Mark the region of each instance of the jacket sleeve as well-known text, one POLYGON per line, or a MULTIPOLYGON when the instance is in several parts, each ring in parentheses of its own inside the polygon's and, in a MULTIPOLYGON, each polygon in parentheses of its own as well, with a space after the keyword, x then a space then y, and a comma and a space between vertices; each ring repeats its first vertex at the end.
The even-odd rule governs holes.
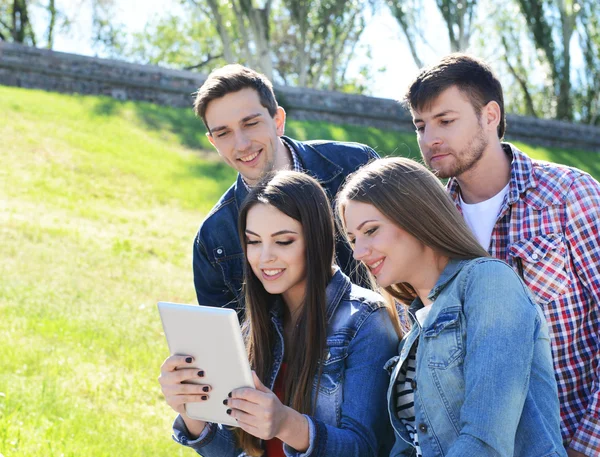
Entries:
POLYGON ((588 367, 595 367, 592 377, 588 407, 581 419, 569 447, 588 456, 600 455, 600 290, 600 184, 588 175, 582 175, 571 187, 566 203, 566 217, 565 236, 575 269, 575 273, 586 291, 587 299, 585 303, 575 303, 576 309, 568 310, 576 315, 587 316, 576 331, 580 338, 595 341, 590 347, 593 351, 588 367))
POLYGON ((396 354, 398 339, 386 309, 380 308, 369 315, 350 344, 345 364, 345 373, 343 379, 343 398, 341 406, 341 418, 339 427, 329 425, 314 417, 307 416, 309 424, 309 449, 304 452, 298 452, 285 444, 284 451, 287 457, 323 457, 327 456, 366 457, 382 455, 384 450, 389 452, 394 436, 387 414, 387 389, 390 375, 383 368, 386 361, 396 354))
MULTIPOLYGON (((460 428, 458 437, 449 450, 446 457, 463 457, 467 456, 494 457, 513 455, 516 433, 528 391, 536 340, 542 336, 546 345, 543 352, 547 359, 548 371, 553 373, 549 339, 543 317, 529 297, 525 287, 508 265, 497 260, 475 264, 467 274, 462 299, 466 325, 464 369, 464 401, 460 410, 460 428)), ((558 427, 558 402, 556 402, 556 423, 558 427)))
POLYGON ((222 273, 213 264, 210 260, 199 231, 194 240, 193 253, 193 269, 194 283, 198 304, 205 306, 223 307, 231 303, 235 303, 236 298, 227 286, 224 281, 222 273))
POLYGON ((242 450, 236 447, 235 440, 232 430, 226 427, 213 423, 208 423, 199 437, 195 439, 189 438, 189 433, 180 415, 174 420, 172 438, 179 444, 192 448, 199 454, 206 457, 236 457, 241 454, 242 450))

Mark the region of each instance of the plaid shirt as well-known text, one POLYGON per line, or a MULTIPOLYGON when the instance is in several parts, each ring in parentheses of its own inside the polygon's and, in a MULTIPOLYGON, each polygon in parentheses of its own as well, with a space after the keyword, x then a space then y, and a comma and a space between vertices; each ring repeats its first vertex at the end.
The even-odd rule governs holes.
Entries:
MULTIPOLYGON (((503 143, 505 153, 512 155, 511 176, 508 193, 501 207, 491 238, 489 253, 511 265, 520 275, 531 290, 537 302, 542 306, 550 328, 553 356, 561 406, 561 430, 565 445, 588 456, 600 456, 600 213, 600 184, 588 174, 577 169, 550 163, 534 161, 510 144, 503 143)), ((460 212, 459 184, 453 177, 448 183, 448 191, 460 212)))

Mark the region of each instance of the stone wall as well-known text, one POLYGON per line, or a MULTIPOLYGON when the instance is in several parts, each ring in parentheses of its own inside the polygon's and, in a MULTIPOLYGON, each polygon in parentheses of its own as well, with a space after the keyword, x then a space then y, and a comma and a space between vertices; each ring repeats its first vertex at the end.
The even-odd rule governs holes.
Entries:
MULTIPOLYGON (((204 77, 198 73, 168 69, 156 66, 132 64, 120 61, 83 56, 33 48, 0 41, 0 84, 28 88, 38 88, 56 92, 105 95, 123 100, 139 100, 179 107, 192 107, 193 94, 204 81, 204 77)), ((414 130, 409 113, 394 100, 291 87, 275 87, 278 99, 288 112, 290 118, 301 120, 322 120, 334 123, 367 126, 404 131, 414 130)), ((521 140, 533 144, 600 151, 600 128, 555 121, 508 115, 508 139, 521 140)))

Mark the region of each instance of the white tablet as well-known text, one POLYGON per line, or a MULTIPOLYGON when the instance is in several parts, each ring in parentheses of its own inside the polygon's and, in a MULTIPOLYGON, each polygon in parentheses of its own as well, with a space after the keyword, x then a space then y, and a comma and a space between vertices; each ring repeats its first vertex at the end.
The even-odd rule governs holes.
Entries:
POLYGON ((238 426, 236 421, 226 413, 227 407, 222 402, 232 390, 242 387, 254 387, 252 375, 236 312, 232 309, 159 302, 158 307, 171 355, 190 355, 195 358, 191 366, 205 371, 205 376, 193 382, 212 386, 208 401, 185 403, 186 413, 190 418, 234 426, 238 426))

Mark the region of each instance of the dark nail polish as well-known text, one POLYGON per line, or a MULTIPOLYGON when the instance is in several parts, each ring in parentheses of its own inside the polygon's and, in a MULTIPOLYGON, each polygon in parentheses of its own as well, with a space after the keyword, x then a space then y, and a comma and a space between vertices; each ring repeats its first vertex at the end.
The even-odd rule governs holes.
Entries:
POLYGON ((197 373, 199 377, 204 377, 204 373, 205 374, 203 370, 199 370, 201 371, 197 371, 199 372, 197 373))
POLYGON ((229 392, 228 395, 229 398, 233 397, 232 396, 232 392, 229 392))
POLYGON ((208 398, 208 396, 204 395, 200 398, 203 400, 207 400, 208 398))
POLYGON ((185 359, 186 363, 192 363, 193 359, 192 357, 188 357, 185 359))
POLYGON ((223 404, 226 405, 228 404, 228 400, 226 398, 224 401, 223 399, 223 404))
POLYGON ((232 410, 231 409, 227 409, 226 413, 229 415, 231 415, 232 410))
POLYGON ((205 386, 201 389, 205 392, 208 392, 209 391, 209 387, 207 386, 205 386))

